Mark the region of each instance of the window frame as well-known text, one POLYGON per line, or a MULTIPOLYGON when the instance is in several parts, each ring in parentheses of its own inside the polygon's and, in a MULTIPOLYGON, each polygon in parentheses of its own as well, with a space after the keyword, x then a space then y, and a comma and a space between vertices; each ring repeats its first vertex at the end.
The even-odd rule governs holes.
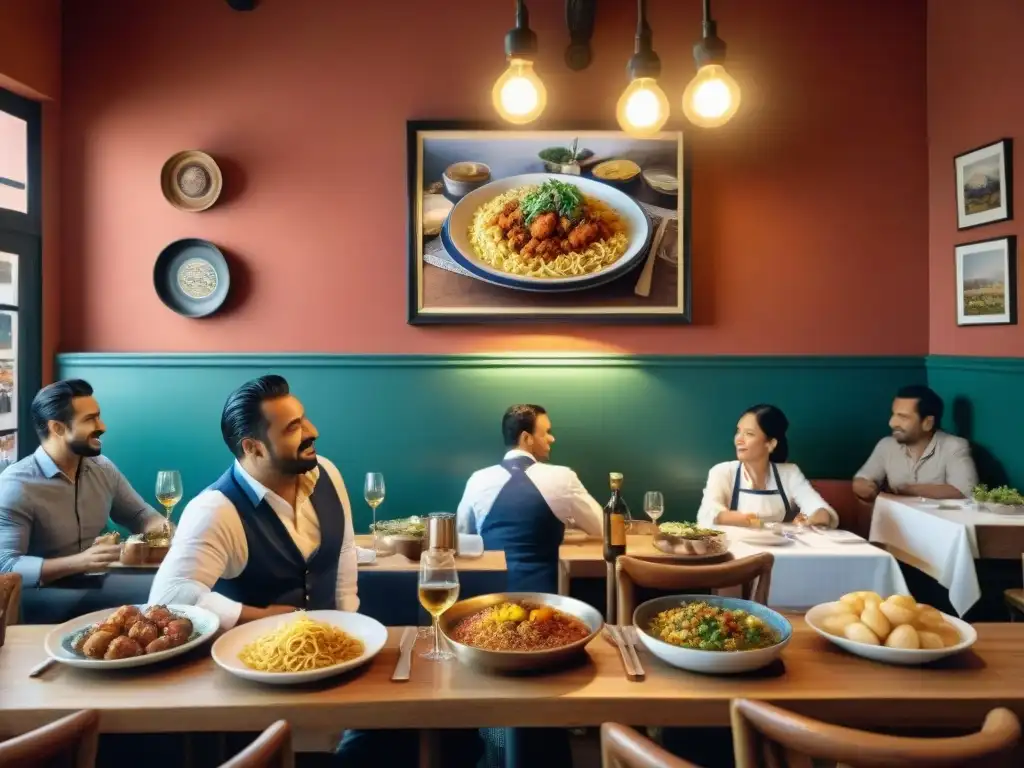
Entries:
POLYGON ((17 394, 17 429, 1 431, 0 435, 17 433, 17 459, 29 455, 39 443, 31 422, 30 407, 32 398, 42 385, 42 113, 41 104, 0 88, 0 110, 26 121, 28 161, 28 213, 0 209, 0 250, 18 254, 18 307, 0 305, 2 309, 17 311, 18 320, 17 359, 15 387, 17 394))

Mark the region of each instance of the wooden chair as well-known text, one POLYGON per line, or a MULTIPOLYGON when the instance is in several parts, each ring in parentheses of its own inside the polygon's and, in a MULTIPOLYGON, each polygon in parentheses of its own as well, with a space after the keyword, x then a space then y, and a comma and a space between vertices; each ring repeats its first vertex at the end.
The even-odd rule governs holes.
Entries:
POLYGON ((913 738, 882 735, 824 723, 786 711, 762 702, 738 699, 731 703, 731 714, 736 764, 737 768, 809 767, 826 761, 859 768, 891 766, 930 768, 986 764, 990 766, 1005 765, 999 758, 1008 758, 1020 740, 1021 728, 1018 718, 1007 709, 995 709, 990 712, 979 732, 957 738, 913 738))
POLYGON ((94 768, 96 761, 100 717, 97 711, 86 710, 68 716, 32 731, 0 743, 0 766, 23 768, 54 768, 58 766, 70 768, 94 768))
POLYGON ((294 768, 294 756, 290 726, 285 720, 278 720, 270 726, 245 749, 233 758, 222 764, 221 768, 294 768))
POLYGON ((19 619, 21 588, 21 575, 14 573, 0 574, 0 647, 3 647, 6 626, 17 624, 19 619))
POLYGON ((601 742, 602 768, 699 768, 692 763, 675 756, 629 727, 615 723, 606 723, 601 726, 601 742))
POLYGON ((711 590, 741 587, 743 599, 751 599, 762 604, 767 604, 774 557, 769 553, 761 553, 743 559, 712 565, 689 565, 684 563, 648 561, 629 556, 621 556, 616 563, 616 574, 618 586, 618 624, 631 626, 636 605, 636 587, 667 592, 688 592, 696 590, 711 590))
POLYGON ((869 537, 873 505, 860 501, 853 492, 852 479, 841 480, 827 479, 819 480, 810 480, 812 486, 819 494, 836 512, 839 518, 838 528, 852 532, 866 539, 869 537))
POLYGON ((1008 589, 1004 591, 1004 598, 1010 614, 1010 621, 1013 622, 1017 620, 1018 615, 1024 615, 1024 589, 1008 589))

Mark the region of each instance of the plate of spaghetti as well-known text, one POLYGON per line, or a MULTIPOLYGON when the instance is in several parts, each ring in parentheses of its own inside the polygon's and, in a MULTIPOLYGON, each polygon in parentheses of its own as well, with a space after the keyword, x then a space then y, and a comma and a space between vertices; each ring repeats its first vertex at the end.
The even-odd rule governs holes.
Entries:
POLYGON ((274 616, 237 626, 220 637, 210 650, 214 661, 227 672, 245 679, 272 684, 299 684, 318 680, 342 673, 366 663, 378 653, 387 641, 387 629, 375 619, 356 613, 331 610, 314 610, 274 616))
POLYGON ((542 292, 574 291, 593 287, 617 278, 639 265, 651 242, 651 221, 633 198, 618 189, 591 179, 550 173, 533 173, 499 179, 468 193, 454 206, 442 228, 441 239, 446 251, 457 263, 479 279, 508 288, 542 292))

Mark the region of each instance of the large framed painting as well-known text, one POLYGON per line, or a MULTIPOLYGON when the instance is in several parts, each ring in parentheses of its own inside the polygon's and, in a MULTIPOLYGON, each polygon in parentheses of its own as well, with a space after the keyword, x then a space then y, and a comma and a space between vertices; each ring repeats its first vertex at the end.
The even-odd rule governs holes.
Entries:
POLYGON ((1004 139, 963 153, 954 158, 958 231, 993 223, 1013 219, 1012 195, 1013 185, 1012 139, 1004 139))
POLYGON ((690 174, 682 132, 671 131, 640 140, 618 131, 576 128, 525 131, 483 124, 414 121, 408 124, 409 204, 409 323, 418 324, 553 321, 621 323, 687 323, 691 321, 690 252, 690 174))
POLYGON ((985 241, 974 242, 955 246, 957 304, 957 324, 961 326, 974 325, 996 325, 1017 324, 1016 291, 1016 236, 1008 236, 985 241))

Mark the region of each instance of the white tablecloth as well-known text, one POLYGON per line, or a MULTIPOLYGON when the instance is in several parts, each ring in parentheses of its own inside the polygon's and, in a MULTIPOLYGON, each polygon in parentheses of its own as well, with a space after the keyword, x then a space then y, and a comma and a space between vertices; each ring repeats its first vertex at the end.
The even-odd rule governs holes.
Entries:
POLYGON ((950 602, 961 617, 980 599, 981 592, 974 561, 978 556, 976 526, 1024 526, 1024 519, 993 514, 959 504, 956 509, 939 509, 939 502, 881 495, 875 501, 869 540, 892 548, 899 557, 925 572, 949 590, 950 602))
POLYGON ((858 543, 838 543, 826 534, 806 532, 798 536, 796 541, 784 546, 761 546, 744 541, 746 537, 752 535, 752 528, 723 527, 731 541, 730 550, 737 559, 761 552, 771 552, 775 558, 772 574, 769 602, 772 607, 803 610, 822 603, 837 600, 846 593, 865 590, 875 591, 884 597, 894 594, 909 594, 909 590, 896 561, 891 554, 862 540, 858 543))

